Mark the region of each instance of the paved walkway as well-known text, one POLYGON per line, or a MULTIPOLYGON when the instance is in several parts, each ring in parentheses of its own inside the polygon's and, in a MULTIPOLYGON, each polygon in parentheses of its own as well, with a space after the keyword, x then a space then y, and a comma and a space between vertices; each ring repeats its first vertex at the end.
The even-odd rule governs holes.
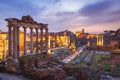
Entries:
POLYGON ((77 51, 73 54, 69 56, 62 60, 62 62, 67 63, 68 63, 77 56, 83 51, 83 48, 82 48, 78 50, 80 51, 79 52, 77 51))
POLYGON ((0 80, 29 80, 24 78, 24 77, 13 74, 0 73, 0 80))
POLYGON ((90 51, 88 52, 84 55, 79 63, 81 64, 85 59, 88 55, 89 54, 92 52, 90 51))

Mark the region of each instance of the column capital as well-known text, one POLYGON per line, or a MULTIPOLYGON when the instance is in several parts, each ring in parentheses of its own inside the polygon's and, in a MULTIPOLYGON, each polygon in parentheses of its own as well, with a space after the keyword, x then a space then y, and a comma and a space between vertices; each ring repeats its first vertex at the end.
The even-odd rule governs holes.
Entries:
POLYGON ((48 24, 44 24, 45 27, 48 28, 48 24))

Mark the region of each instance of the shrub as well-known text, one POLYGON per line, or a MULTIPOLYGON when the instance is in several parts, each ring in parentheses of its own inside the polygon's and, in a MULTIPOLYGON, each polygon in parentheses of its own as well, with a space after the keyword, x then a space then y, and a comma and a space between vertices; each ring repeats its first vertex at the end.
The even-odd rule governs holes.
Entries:
POLYGON ((0 66, 0 72, 4 72, 6 69, 6 67, 4 66, 0 66))

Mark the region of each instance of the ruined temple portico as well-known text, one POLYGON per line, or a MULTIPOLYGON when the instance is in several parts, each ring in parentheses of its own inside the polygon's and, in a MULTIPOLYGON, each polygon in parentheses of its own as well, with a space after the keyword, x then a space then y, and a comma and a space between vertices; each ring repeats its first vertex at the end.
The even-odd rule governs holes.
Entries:
POLYGON ((37 49, 40 49, 40 51, 43 52, 43 30, 45 30, 45 35, 46 39, 45 44, 46 48, 45 46, 46 49, 44 49, 47 54, 48 48, 48 24, 38 23, 31 18, 31 16, 23 16, 22 19, 10 18, 5 19, 8 23, 7 28, 8 26, 8 44, 9 42, 8 51, 8 56, 12 58, 13 59, 18 59, 19 57, 19 42, 20 44, 19 37, 19 29, 22 28, 24 29, 24 49, 23 53, 24 51, 24 56, 28 55, 27 54, 26 48, 27 44, 26 41, 26 37, 27 29, 30 29, 30 54, 33 54, 34 50, 33 52, 33 31, 35 28, 36 34, 36 53, 40 53, 38 52, 39 50, 37 49), (39 47, 38 36, 41 36, 40 46, 42 47, 39 48, 39 47), (41 34, 40 35, 38 34, 39 32, 39 29, 41 34))
POLYGON ((9 45, 9 49, 8 47, 9 51, 8 52, 10 57, 11 55, 14 59, 15 58, 19 57, 19 50, 18 52, 19 48, 19 28, 22 27, 23 27, 24 31, 24 55, 26 55, 26 32, 29 27, 30 30, 30 44, 31 42, 30 49, 30 53, 33 54, 33 29, 37 30, 36 31, 36 53, 38 53, 39 46, 38 45, 38 35, 39 37, 38 33, 39 29, 41 33, 40 37, 41 35, 41 53, 43 50, 43 29, 45 29, 46 37, 46 51, 47 53, 48 45, 48 26, 47 24, 39 23, 35 22, 30 16, 23 16, 21 20, 14 18, 7 18, 6 20, 8 23, 7 28, 8 26, 8 31, 9 39, 8 37, 9 45), (12 30, 13 32, 13 33, 11 32, 12 30), (14 37, 11 37, 12 36, 14 37))

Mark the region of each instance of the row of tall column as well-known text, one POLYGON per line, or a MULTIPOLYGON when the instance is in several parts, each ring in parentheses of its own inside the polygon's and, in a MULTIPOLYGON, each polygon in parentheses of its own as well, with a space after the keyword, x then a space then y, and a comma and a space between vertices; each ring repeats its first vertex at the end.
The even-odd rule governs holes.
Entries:
POLYGON ((19 56, 19 27, 16 27, 8 26, 8 36, 9 34, 8 39, 8 44, 9 42, 8 47, 8 53, 9 57, 18 58, 19 56), (12 31, 13 31, 13 32, 12 33, 12 31))
POLYGON ((102 46, 103 44, 103 36, 101 35, 97 35, 97 44, 98 46, 102 46))
MULTIPOLYGON (((13 26, 8 26, 8 36, 9 46, 8 47, 9 51, 8 49, 9 58, 10 56, 14 58, 19 58, 20 54, 19 56, 19 27, 13 26)), ((40 28, 40 30, 41 36, 40 34, 41 38, 41 42, 40 40, 41 44, 40 43, 41 47, 41 48, 38 47, 40 47, 38 41, 39 34, 38 33, 39 28, 36 28, 35 27, 36 31, 36 54, 37 52, 38 54, 39 48, 41 52, 43 52, 43 29, 45 29, 46 36, 45 34, 46 40, 45 44, 46 46, 46 54, 48 50, 48 28, 40 28)), ((30 53, 33 54, 33 30, 34 28, 32 28, 30 28, 30 53)), ((26 29, 28 28, 23 26, 24 32, 24 55, 27 55, 27 51, 26 46, 27 46, 26 37, 26 29)))

